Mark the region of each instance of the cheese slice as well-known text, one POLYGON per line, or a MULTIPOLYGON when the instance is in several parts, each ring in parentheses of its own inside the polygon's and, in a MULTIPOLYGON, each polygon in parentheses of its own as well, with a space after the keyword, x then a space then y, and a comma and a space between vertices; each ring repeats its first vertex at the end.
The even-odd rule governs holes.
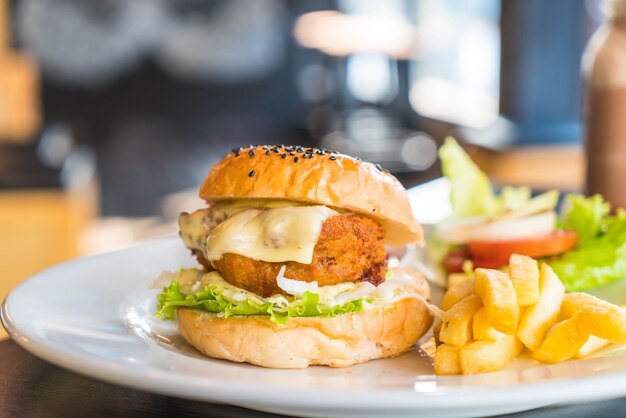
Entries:
POLYGON ((188 213, 184 212, 180 214, 178 220, 180 231, 180 236, 186 248, 199 250, 203 252, 206 245, 208 235, 213 228, 228 217, 228 213, 222 208, 212 207, 198 210, 192 213, 188 213))
POLYGON ((280 262, 293 261, 309 265, 312 261, 314 248, 325 220, 340 213, 324 206, 306 206, 294 207, 286 207, 267 209, 248 209, 233 215, 215 227, 208 236, 205 254, 207 259, 212 262, 218 260, 226 253, 233 253, 257 260, 269 262, 280 262))
POLYGON ((197 210, 192 213, 188 213, 184 212, 180 214, 178 220, 180 231, 180 235, 185 246, 190 249, 198 250, 205 254, 206 245, 208 236, 215 227, 229 217, 248 209, 255 208, 274 208, 290 206, 307 206, 303 203, 283 200, 253 199, 236 199, 232 200, 227 200, 211 203, 209 207, 197 210))

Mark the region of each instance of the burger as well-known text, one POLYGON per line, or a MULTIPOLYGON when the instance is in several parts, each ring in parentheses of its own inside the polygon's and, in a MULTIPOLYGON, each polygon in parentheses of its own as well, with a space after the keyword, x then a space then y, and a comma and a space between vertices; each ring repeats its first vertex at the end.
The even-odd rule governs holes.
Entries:
POLYGON ((304 368, 310 365, 342 367, 375 359, 396 356, 410 349, 431 325, 432 317, 427 305, 430 295, 429 286, 418 272, 401 268, 390 268, 387 249, 423 242, 422 229, 412 215, 406 192, 398 180, 380 166, 324 149, 276 145, 237 148, 211 169, 200 189, 200 197, 207 202, 207 208, 179 215, 180 237, 202 267, 171 272, 171 281, 158 296, 157 317, 178 320, 180 332, 186 341, 208 357, 248 363, 271 368, 304 368))

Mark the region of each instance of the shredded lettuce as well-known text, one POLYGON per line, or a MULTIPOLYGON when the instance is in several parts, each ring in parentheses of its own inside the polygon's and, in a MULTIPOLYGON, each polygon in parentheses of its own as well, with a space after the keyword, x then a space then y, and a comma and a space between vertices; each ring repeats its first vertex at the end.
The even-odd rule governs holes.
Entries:
POLYGON ((563 229, 575 231, 578 235, 578 243, 576 248, 560 256, 551 258, 548 262, 558 275, 568 291, 579 291, 603 285, 626 278, 626 212, 620 209, 614 216, 610 215, 610 204, 598 195, 588 198, 581 195, 569 195, 566 200, 566 208, 559 226, 563 229))
POLYGON ((176 310, 180 307, 191 308, 218 314, 224 318, 236 315, 248 316, 255 315, 267 315, 275 324, 284 325, 289 317, 310 317, 314 316, 331 317, 346 313, 362 311, 365 299, 354 300, 339 306, 327 306, 321 303, 319 294, 305 291, 301 297, 288 301, 284 298, 278 298, 277 300, 248 297, 240 301, 234 300, 227 296, 227 289, 223 286, 207 284, 198 293, 187 295, 183 293, 177 280, 173 280, 157 297, 158 305, 156 316, 165 319, 170 320, 175 318, 176 310))

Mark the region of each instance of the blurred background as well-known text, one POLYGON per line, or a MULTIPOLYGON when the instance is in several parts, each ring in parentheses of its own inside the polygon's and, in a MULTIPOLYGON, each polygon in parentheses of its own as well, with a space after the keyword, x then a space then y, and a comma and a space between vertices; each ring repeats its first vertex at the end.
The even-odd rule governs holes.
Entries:
POLYGON ((445 136, 455 135, 497 182, 576 190, 582 187, 584 166, 581 142, 581 55, 588 38, 603 20, 598 0, 321 0, 0 0, 0 294, 38 270, 72 257, 121 247, 144 238, 175 232, 177 212, 201 206, 196 190, 211 166, 234 147, 250 144, 290 144, 317 145, 356 155, 387 167, 409 188, 440 176, 435 151, 445 136))

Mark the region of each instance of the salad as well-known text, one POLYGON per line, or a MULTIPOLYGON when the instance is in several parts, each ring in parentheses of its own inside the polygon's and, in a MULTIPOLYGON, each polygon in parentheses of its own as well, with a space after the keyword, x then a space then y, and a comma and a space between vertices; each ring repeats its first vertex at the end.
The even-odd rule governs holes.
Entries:
POLYGON ((567 291, 579 291, 610 283, 626 277, 626 212, 620 208, 612 214, 610 204, 599 195, 588 197, 578 194, 566 194, 561 210, 557 211, 560 195, 555 189, 533 197, 531 188, 504 186, 497 195, 488 178, 453 138, 447 138, 439 152, 443 173, 450 183, 452 211, 451 217, 437 226, 438 239, 445 247, 442 263, 448 273, 467 271, 478 267, 499 269, 507 265, 511 254, 521 254, 540 259, 550 265, 561 279, 567 291))

